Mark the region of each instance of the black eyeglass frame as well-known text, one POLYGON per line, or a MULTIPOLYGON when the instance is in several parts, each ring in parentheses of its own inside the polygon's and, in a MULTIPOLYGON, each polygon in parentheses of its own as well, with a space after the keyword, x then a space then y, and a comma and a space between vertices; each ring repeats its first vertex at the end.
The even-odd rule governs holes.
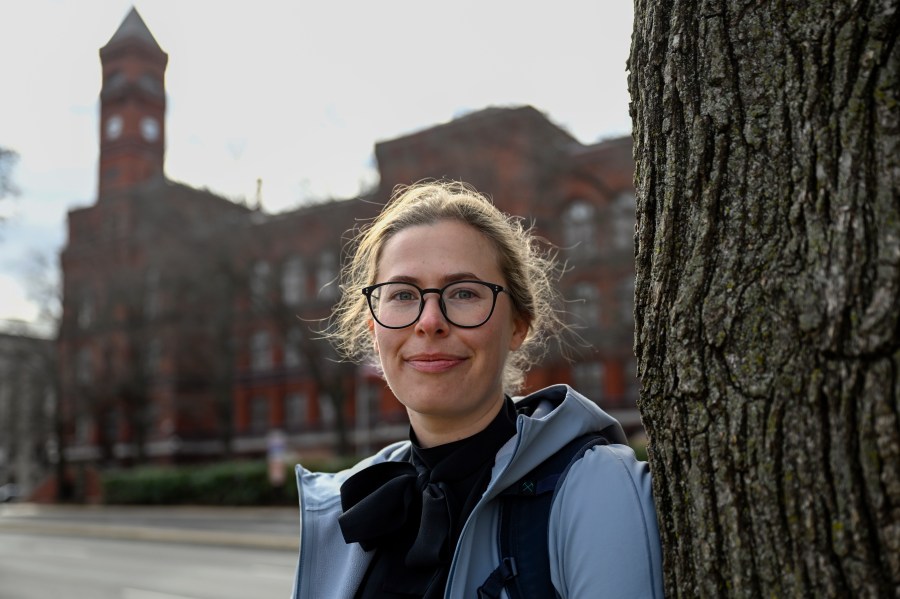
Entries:
POLYGON ((380 326, 390 329, 402 329, 414 325, 420 318, 425 306, 425 298, 427 294, 434 293, 438 295, 439 307, 444 318, 452 325, 460 328, 471 329, 480 327, 490 320, 495 309, 498 295, 502 292, 509 293, 503 286, 480 280, 460 280, 451 282, 441 288, 421 288, 415 284, 404 281, 390 281, 376 284, 362 288, 361 292, 366 298, 368 307, 373 318, 380 326), (453 321, 447 313, 446 307, 442 293, 448 288, 462 283, 473 283, 482 285, 490 289, 493 293, 491 309, 483 321, 475 325, 460 325, 453 321), (379 288, 389 285, 397 285, 399 284, 408 285, 418 290, 420 293, 418 314, 410 323, 402 326, 392 326, 382 323, 376 315, 373 303, 373 292, 379 288))

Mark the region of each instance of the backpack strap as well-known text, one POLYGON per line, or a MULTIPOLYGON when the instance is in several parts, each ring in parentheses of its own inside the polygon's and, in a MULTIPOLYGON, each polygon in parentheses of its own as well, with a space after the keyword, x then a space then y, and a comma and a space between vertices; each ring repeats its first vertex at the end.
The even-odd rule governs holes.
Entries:
POLYGON ((500 506, 499 544, 502 558, 499 565, 488 577, 478 592, 479 599, 499 599, 502 589, 506 589, 510 599, 549 598, 558 596, 550 579, 549 550, 549 517, 553 498, 573 463, 582 457, 592 446, 609 444, 603 431, 585 434, 571 441, 521 479, 502 492, 498 498, 500 506))

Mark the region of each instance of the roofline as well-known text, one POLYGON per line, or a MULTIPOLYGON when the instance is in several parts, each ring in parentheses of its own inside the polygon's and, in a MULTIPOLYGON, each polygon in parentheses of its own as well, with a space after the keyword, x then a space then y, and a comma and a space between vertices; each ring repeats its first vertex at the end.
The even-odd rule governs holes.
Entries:
POLYGON ((162 49, 142 18, 135 7, 133 5, 125 17, 107 43, 101 49, 101 53, 112 47, 131 41, 137 41, 165 55, 166 54, 162 49))

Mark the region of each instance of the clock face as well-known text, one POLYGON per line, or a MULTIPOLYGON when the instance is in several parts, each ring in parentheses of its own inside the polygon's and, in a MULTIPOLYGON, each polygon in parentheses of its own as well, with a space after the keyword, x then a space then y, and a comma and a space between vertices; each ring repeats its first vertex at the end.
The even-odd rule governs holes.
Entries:
POLYGON ((123 127, 123 118, 119 115, 112 115, 106 120, 105 131, 107 139, 114 140, 118 138, 121 135, 123 127))
POLYGON ((141 136, 148 142, 154 142, 159 138, 160 130, 159 124, 156 119, 149 117, 143 117, 140 123, 141 136))

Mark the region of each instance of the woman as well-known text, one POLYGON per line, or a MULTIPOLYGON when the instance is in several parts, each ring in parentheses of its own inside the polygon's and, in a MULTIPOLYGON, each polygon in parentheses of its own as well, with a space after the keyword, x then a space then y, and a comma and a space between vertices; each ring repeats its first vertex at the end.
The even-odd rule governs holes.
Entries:
MULTIPOLYGON (((461 183, 428 183, 401 190, 355 239, 352 255, 342 274, 343 297, 336 310, 332 336, 348 358, 374 358, 396 398, 406 407, 410 422, 410 440, 389 446, 348 471, 335 474, 311 473, 297 466, 301 511, 300 555, 293 596, 297 598, 474 598, 503 564, 498 541, 500 494, 583 433, 621 428, 596 405, 566 386, 551 387, 515 402, 509 397, 521 386, 525 369, 539 356, 548 339, 564 329, 555 306, 552 260, 518 221, 504 216, 485 198, 461 183)), ((574 462, 554 492, 547 535, 549 583, 560 597, 662 597, 660 546, 647 469, 626 445, 595 445, 574 462)))

